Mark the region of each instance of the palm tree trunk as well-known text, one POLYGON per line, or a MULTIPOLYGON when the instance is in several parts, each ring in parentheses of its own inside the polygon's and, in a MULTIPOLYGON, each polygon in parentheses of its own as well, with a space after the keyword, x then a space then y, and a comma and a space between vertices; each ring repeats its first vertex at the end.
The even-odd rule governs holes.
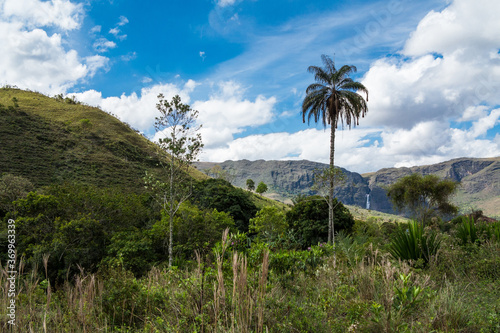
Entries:
POLYGON ((328 243, 333 244, 335 243, 334 234, 334 224, 333 203, 334 181, 334 160, 335 140, 336 120, 334 120, 331 125, 330 149, 330 161, 329 184, 329 196, 328 200, 329 214, 328 239, 328 243))

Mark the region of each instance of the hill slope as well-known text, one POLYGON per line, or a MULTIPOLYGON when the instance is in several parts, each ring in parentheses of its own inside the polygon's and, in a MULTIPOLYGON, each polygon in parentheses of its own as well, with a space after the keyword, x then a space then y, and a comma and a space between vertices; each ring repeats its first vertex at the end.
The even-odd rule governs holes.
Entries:
MULTIPOLYGON (((386 195, 385 187, 402 177, 415 172, 423 174, 435 174, 443 178, 450 178, 461 183, 459 190, 453 200, 462 210, 481 209, 488 215, 496 217, 500 216, 500 157, 480 159, 474 158, 462 158, 432 165, 407 168, 394 168, 382 169, 376 172, 362 175, 342 169, 346 176, 346 180, 344 184, 336 189, 335 194, 344 204, 367 208, 367 196, 369 193, 370 209, 393 214, 393 209, 386 195)), ((310 189, 313 184, 313 173, 315 169, 329 167, 325 164, 307 161, 266 161, 262 160, 254 161, 243 160, 239 161, 226 161, 218 164, 223 170, 227 170, 234 175, 233 184, 240 187, 246 187, 246 179, 251 178, 257 183, 261 181, 265 182, 278 199, 285 200, 299 194, 312 194, 310 189)), ((196 163, 197 168, 201 170, 213 167, 216 163, 196 163)))
MULTIPOLYGON (((142 179, 145 171, 160 172, 154 144, 114 117, 97 108, 81 105, 69 99, 55 99, 36 93, 17 89, 1 88, 0 93, 0 134, 2 132, 0 150, 0 173, 10 173, 23 176, 31 180, 35 186, 42 186, 65 181, 87 183, 105 187, 118 186, 135 192, 144 188, 142 179)), ((205 175, 193 169, 192 174, 195 178, 205 178, 205 175)))

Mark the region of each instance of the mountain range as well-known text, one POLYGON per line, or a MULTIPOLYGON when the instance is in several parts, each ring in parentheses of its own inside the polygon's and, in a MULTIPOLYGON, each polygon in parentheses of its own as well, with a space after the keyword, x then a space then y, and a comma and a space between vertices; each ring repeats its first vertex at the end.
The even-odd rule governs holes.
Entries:
MULTIPOLYGON (((27 178, 37 187, 66 182, 87 183, 104 187, 117 187, 139 193, 144 187, 143 179, 145 172, 161 173, 160 162, 155 145, 128 125, 103 111, 60 96, 53 98, 34 92, 10 88, 0 88, 0 174, 9 173, 27 178)), ((368 208, 378 211, 392 213, 393 209, 387 198, 385 188, 398 179, 413 172, 436 175, 461 182, 461 186, 453 200, 464 212, 480 208, 487 216, 500 217, 500 157, 489 158, 462 158, 431 165, 408 168, 389 168, 366 174, 361 174, 342 169, 345 176, 344 184, 336 189, 335 195, 345 204, 368 208)), ((326 168, 326 164, 308 161, 254 161, 242 160, 219 163, 199 162, 195 166, 202 171, 218 165, 226 171, 234 185, 245 188, 247 179, 253 179, 256 184, 262 180, 270 189, 266 196, 285 202, 300 194, 312 195, 313 173, 315 169, 326 168)), ((206 179, 205 174, 193 168, 190 173, 195 179, 206 179)))
MULTIPOLYGON (((345 204, 358 206, 388 213, 395 213, 386 193, 386 187, 400 178, 412 173, 433 174, 443 178, 448 178, 461 183, 459 189, 452 200, 464 213, 473 210, 482 210, 487 216, 500 217, 500 156, 492 158, 460 158, 440 163, 430 165, 398 168, 385 168, 376 172, 361 174, 341 168, 345 178, 344 182, 335 189, 335 196, 345 204)), ((221 163, 201 162, 196 163, 196 167, 202 171, 212 168, 217 165, 229 175, 233 184, 240 187, 246 187, 246 179, 252 179, 256 184, 261 181, 269 186, 268 196, 285 202, 298 195, 309 195, 315 193, 311 189, 313 182, 314 170, 328 168, 327 164, 320 163, 303 160, 279 161, 268 161, 260 160, 254 161, 240 160, 238 161, 226 161, 221 163)))

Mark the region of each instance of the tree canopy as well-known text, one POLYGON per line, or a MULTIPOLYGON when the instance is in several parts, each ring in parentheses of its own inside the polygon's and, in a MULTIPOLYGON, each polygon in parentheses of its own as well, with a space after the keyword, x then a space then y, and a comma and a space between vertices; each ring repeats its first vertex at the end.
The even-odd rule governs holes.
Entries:
POLYGON ((423 176, 417 173, 413 173, 400 179, 389 187, 387 193, 396 210, 400 212, 407 211, 410 215, 420 221, 424 224, 428 219, 437 214, 447 215, 445 214, 457 214, 458 208, 449 202, 450 198, 456 191, 458 187, 458 183, 452 180, 447 179, 441 180, 437 175, 427 175, 423 176))

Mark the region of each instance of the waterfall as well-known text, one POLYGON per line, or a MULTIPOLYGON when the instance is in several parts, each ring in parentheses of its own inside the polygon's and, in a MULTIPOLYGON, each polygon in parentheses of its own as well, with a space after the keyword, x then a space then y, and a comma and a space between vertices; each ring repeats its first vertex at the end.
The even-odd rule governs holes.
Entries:
POLYGON ((366 194, 366 209, 369 210, 370 210, 370 194, 366 194))

